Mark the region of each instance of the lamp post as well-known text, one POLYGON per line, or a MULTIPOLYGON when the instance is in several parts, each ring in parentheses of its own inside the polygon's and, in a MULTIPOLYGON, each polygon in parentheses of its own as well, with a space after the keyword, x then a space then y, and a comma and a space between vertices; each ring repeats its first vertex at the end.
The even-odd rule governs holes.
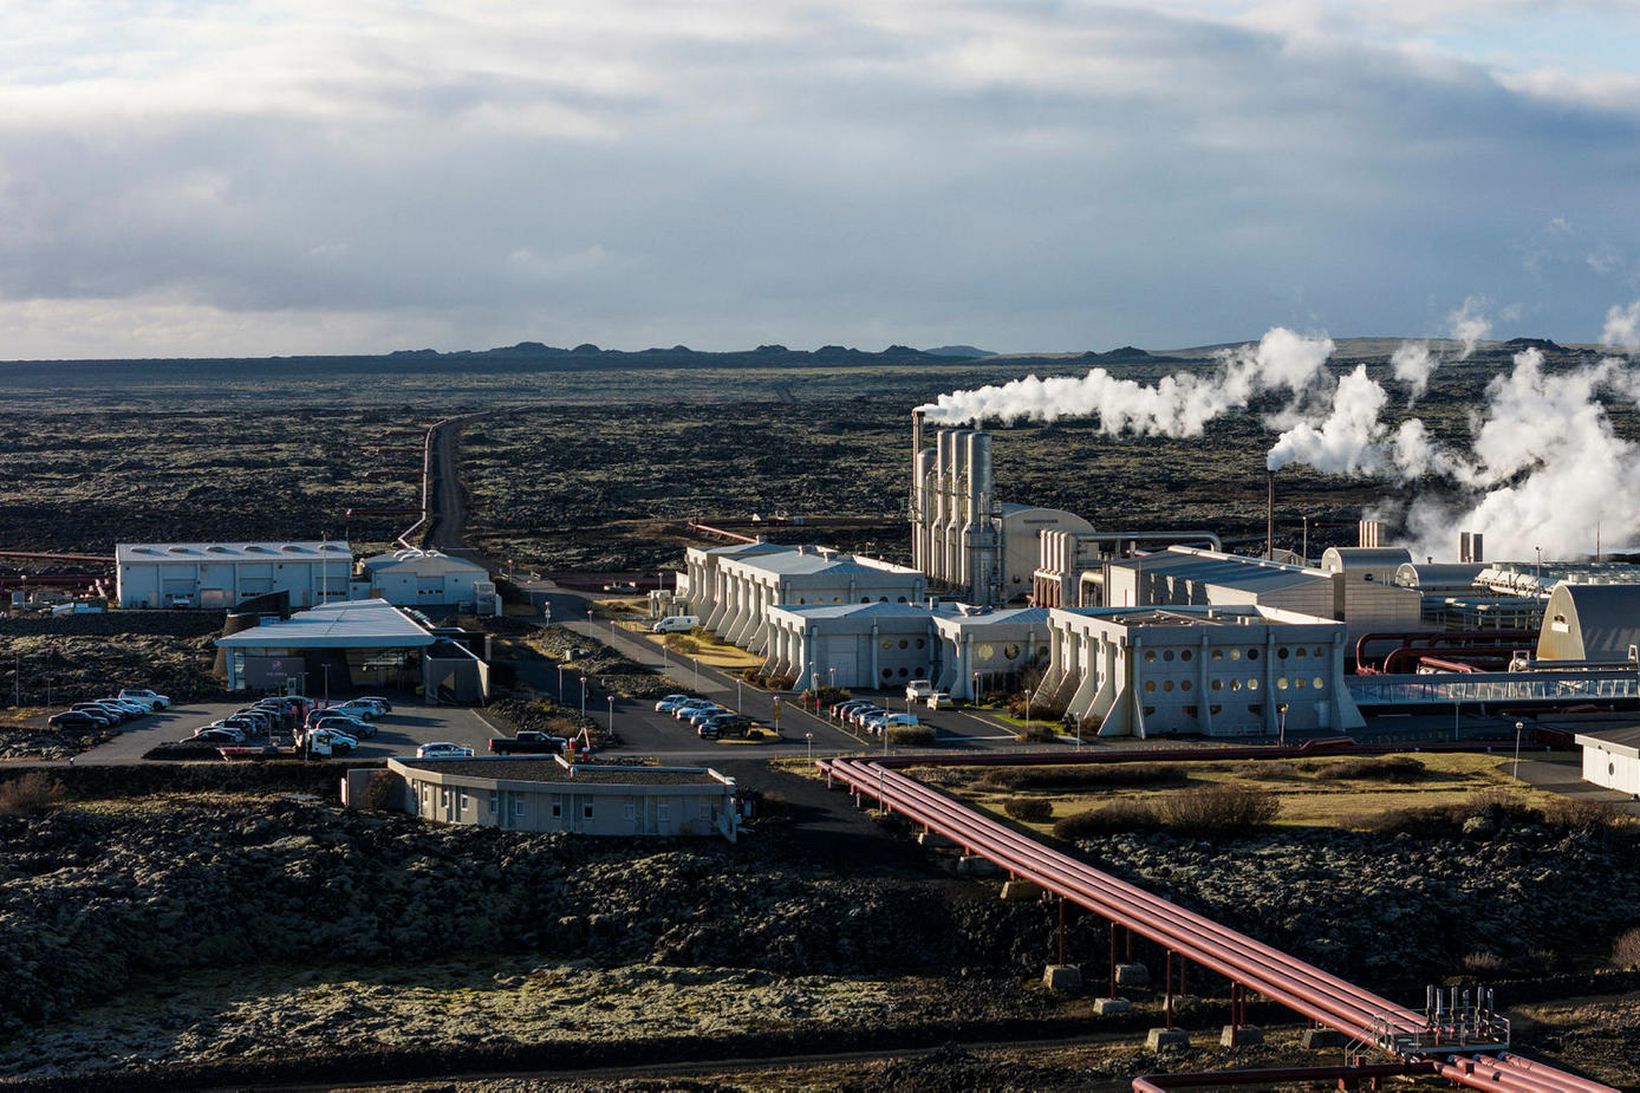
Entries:
POLYGON ((610 734, 613 735, 613 712, 614 696, 610 695, 607 700, 608 702, 608 725, 610 734))
POLYGON ((835 690, 836 686, 835 681, 836 668, 834 665, 827 668, 830 689, 835 690))
POLYGON ((1285 730, 1286 722, 1289 706, 1286 702, 1278 705, 1278 712, 1280 716, 1279 731, 1279 745, 1285 747, 1285 730))
POLYGON ((743 692, 743 681, 737 677, 736 682, 736 704, 735 711, 737 715, 742 712, 743 692))
POLYGON ((587 676, 580 676, 581 694, 581 712, 583 719, 586 717, 587 697, 587 676))
POLYGON ((699 665, 699 657, 693 657, 694 679, 694 689, 698 691, 700 688, 699 665))
POLYGON ((1542 551, 1541 547, 1533 547, 1536 554, 1536 565, 1535 576, 1541 589, 1541 579, 1542 551))
POLYGON ((1515 750, 1513 770, 1513 777, 1518 780, 1519 776, 1520 751, 1522 734, 1524 727, 1523 721, 1516 720, 1515 725, 1515 730, 1516 734, 1515 743, 1515 750))
POLYGON ((808 759, 812 764, 813 752, 813 732, 805 732, 805 738, 807 745, 808 759))
POLYGON ((330 665, 327 663, 322 666, 324 681, 324 691, 323 696, 325 708, 330 705, 329 687, 329 681, 330 665))
POLYGON ((564 665, 562 661, 557 664, 558 684, 557 688, 558 694, 558 698, 561 704, 563 697, 563 691, 564 683, 563 679, 564 665))

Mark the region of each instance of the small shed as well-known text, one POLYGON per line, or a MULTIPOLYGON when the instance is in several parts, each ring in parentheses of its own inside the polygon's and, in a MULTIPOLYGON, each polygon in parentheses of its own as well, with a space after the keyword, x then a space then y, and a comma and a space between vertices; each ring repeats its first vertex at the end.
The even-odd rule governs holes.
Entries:
POLYGON ((1582 776, 1585 781, 1635 797, 1640 797, 1640 726, 1576 735, 1575 740, 1582 749, 1582 776))
POLYGON ((1577 584, 1562 581, 1554 586, 1545 607, 1537 650, 1538 660, 1557 661, 1629 662, 1631 648, 1640 645, 1640 584, 1577 584))

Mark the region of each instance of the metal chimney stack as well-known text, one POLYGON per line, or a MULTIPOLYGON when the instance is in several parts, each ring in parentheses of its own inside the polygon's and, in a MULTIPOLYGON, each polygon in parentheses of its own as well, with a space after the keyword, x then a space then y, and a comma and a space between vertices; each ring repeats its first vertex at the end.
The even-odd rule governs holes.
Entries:
POLYGON ((1484 562, 1483 533, 1465 531, 1460 533, 1459 556, 1460 562, 1466 563, 1479 564, 1484 562))
POLYGON ((1358 546, 1368 548, 1377 548, 1381 546, 1382 526, 1378 520, 1363 519, 1358 524, 1358 546))
POLYGON ((1273 544, 1274 530, 1274 471, 1267 471, 1267 544, 1265 558, 1274 561, 1274 548, 1273 544))

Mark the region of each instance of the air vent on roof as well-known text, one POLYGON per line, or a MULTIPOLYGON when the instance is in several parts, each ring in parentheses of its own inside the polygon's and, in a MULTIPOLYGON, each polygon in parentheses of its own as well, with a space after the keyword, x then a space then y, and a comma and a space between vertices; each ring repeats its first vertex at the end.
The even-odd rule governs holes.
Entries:
POLYGON ((244 548, 244 553, 271 553, 270 549, 265 546, 257 544, 251 544, 244 548))
POLYGON ((299 553, 305 549, 297 544, 284 544, 280 549, 285 552, 292 553, 299 553))
POLYGON ((322 550, 336 552, 344 550, 343 544, 333 543, 325 543, 321 548, 322 550))
POLYGON ((181 545, 173 545, 168 548, 169 552, 177 554, 185 554, 190 552, 189 548, 181 545))
POLYGON ((207 548, 209 552, 225 554, 232 553, 231 549, 229 547, 218 544, 207 548))

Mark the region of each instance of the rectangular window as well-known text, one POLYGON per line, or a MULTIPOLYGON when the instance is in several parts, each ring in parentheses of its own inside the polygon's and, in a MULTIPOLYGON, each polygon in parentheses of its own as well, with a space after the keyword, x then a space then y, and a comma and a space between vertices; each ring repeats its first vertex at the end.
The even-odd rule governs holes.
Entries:
POLYGON ((515 817, 523 817, 525 813, 525 800, 521 797, 515 797, 513 805, 513 813, 515 817))
POLYGON ((583 819, 590 820, 593 818, 593 806, 591 802, 583 803, 583 812, 582 810, 583 819))
POLYGON ((457 808, 458 814, 464 814, 468 806, 468 796, 465 791, 459 791, 457 801, 457 808))
POLYGON ((488 808, 489 814, 493 816, 498 813, 497 791, 489 791, 488 802, 488 808))
POLYGON ((561 818, 563 813, 562 799, 556 796, 552 798, 551 812, 552 818, 561 818))
POLYGON ((623 812, 625 820, 634 820, 636 817, 636 807, 633 801, 628 800, 624 803, 623 812))

